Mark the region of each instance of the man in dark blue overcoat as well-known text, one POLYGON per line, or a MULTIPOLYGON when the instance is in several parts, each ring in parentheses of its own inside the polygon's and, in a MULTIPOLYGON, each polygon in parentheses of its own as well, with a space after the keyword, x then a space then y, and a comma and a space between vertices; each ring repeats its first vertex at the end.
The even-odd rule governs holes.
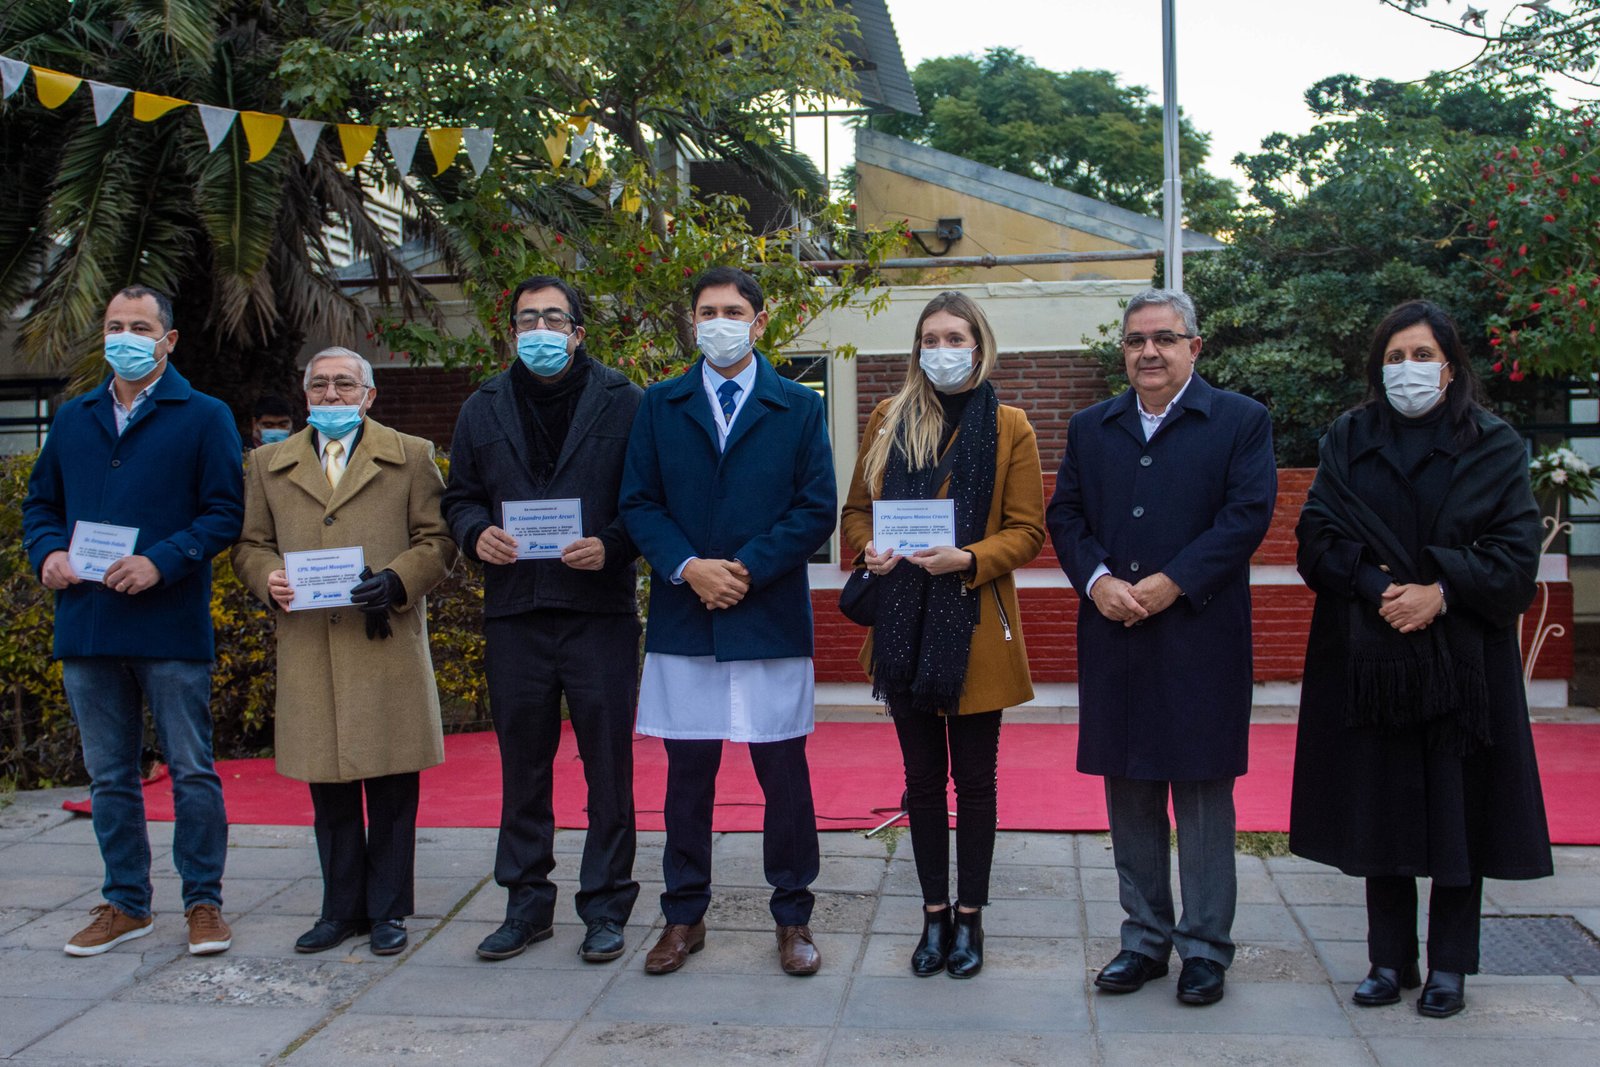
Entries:
POLYGON ((1121 342, 1131 389, 1074 415, 1047 520, 1058 559, 1079 595, 1080 772, 1104 776, 1120 899, 1126 913, 1119 954, 1095 979, 1106 992, 1127 993, 1166 973, 1173 946, 1184 961, 1176 995, 1187 1004, 1219 1001, 1234 950, 1231 933, 1236 897, 1233 784, 1246 770, 1253 679, 1249 560, 1268 530, 1277 489, 1269 414, 1254 400, 1212 387, 1193 371, 1202 344, 1193 302, 1181 292, 1149 289, 1132 297, 1125 312, 1121 342), (1169 793, 1177 823, 1183 915, 1175 921, 1169 874, 1169 793))

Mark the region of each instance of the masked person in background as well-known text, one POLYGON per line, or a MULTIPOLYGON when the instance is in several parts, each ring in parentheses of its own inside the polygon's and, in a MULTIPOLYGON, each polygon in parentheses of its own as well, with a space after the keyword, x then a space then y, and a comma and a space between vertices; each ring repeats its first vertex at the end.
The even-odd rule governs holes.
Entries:
POLYGON ((509 370, 488 380, 464 405, 455 428, 445 512, 462 552, 483 564, 487 683, 502 765, 502 811, 494 874, 507 893, 505 921, 476 948, 480 958, 501 961, 552 935, 555 909, 553 767, 561 734, 561 701, 565 698, 587 785, 587 827, 575 904, 586 931, 577 952, 588 963, 617 959, 624 951, 624 929, 636 900, 632 743, 640 630, 636 600, 636 551, 618 516, 617 505, 629 432, 643 392, 622 375, 590 358, 584 347, 584 300, 579 292, 555 276, 537 276, 520 283, 509 302, 518 358, 509 370), (563 546, 532 558, 508 529, 507 513, 551 503, 580 512, 581 526, 556 541, 563 546))
POLYGON ((1444 1018, 1463 1010, 1465 975, 1477 972, 1483 878, 1528 879, 1551 875, 1552 859, 1522 677, 1518 623, 1535 594, 1541 530, 1521 435, 1479 405, 1473 368, 1452 318, 1431 302, 1413 301, 1396 307, 1376 329, 1367 362, 1367 399, 1335 421, 1321 443, 1316 477, 1297 526, 1299 571, 1316 596, 1302 687, 1290 821, 1290 850, 1365 879, 1370 971, 1352 997, 1363 1008, 1399 1003, 1402 990, 1419 986, 1416 877, 1432 878, 1428 915, 1428 978, 1416 1006, 1421 1015, 1444 1018))
POLYGON ((137 284, 113 295, 104 315, 104 352, 112 373, 103 384, 61 406, 30 477, 23 513, 24 544, 43 585, 56 591, 54 648, 91 779, 92 819, 106 870, 102 903, 94 907, 92 921, 64 946, 70 956, 93 956, 153 931, 150 849, 139 771, 147 703, 172 780, 175 810, 173 859, 181 879, 190 954, 226 951, 233 936, 220 910, 228 829, 220 781, 214 769, 210 693, 213 646, 210 560, 238 537, 243 509, 240 441, 231 412, 223 402, 199 392, 168 362, 178 340, 167 296, 137 284))
POLYGON ((408 942, 405 920, 414 910, 414 853, 421 770, 443 761, 441 718, 428 641, 425 595, 447 577, 458 555, 439 509, 443 486, 429 442, 390 429, 366 415, 377 395, 369 362, 348 348, 328 348, 314 355, 304 371, 309 426, 284 442, 263 446, 254 454, 248 472, 244 529, 231 557, 238 577, 258 598, 276 609, 277 673, 274 745, 278 773, 309 783, 324 890, 320 919, 294 945, 299 953, 321 952, 369 930, 371 950, 378 955, 398 954, 408 942), (285 553, 359 547, 365 564, 348 605, 317 609, 298 604, 285 553))
POLYGON ((262 394, 254 404, 251 428, 251 448, 257 448, 264 444, 277 443, 286 440, 294 429, 294 409, 287 399, 276 394, 262 394))

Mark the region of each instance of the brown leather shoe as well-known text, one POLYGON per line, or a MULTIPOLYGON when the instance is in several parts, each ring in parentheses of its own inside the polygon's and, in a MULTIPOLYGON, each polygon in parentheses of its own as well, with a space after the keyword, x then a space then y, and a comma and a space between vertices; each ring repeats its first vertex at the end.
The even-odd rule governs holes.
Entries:
POLYGON ((798 976, 807 976, 817 973, 821 964, 821 958, 808 925, 785 926, 779 925, 776 931, 780 962, 784 971, 788 974, 798 976))
POLYGON ((680 924, 668 924, 656 944, 647 955, 645 963, 645 973, 653 975, 661 975, 671 973, 681 968, 691 954, 699 951, 704 947, 706 928, 703 920, 692 925, 680 924))

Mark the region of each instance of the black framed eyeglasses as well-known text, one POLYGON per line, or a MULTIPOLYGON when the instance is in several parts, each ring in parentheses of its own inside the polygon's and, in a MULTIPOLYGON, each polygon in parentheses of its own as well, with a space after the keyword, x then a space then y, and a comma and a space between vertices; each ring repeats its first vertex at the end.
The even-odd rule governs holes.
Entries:
POLYGON ((1143 334, 1137 333, 1124 335, 1121 340, 1121 345, 1125 352, 1132 353, 1142 352, 1147 343, 1153 342, 1157 350, 1165 352, 1170 351, 1177 347, 1181 342, 1199 336, 1195 334, 1161 331, 1151 334, 1143 334))
POLYGON ((517 333, 539 329, 542 321, 544 329, 566 334, 572 333, 577 324, 569 313, 557 308, 549 308, 541 310, 527 309, 514 315, 512 320, 517 333))

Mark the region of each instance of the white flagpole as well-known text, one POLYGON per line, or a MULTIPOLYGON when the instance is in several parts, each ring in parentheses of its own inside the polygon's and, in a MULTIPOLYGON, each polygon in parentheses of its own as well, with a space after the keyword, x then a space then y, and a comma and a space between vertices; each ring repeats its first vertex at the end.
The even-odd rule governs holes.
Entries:
POLYGON ((1162 0, 1163 76, 1163 154, 1164 158, 1163 215, 1165 238, 1165 287, 1179 291, 1183 290, 1182 219, 1182 187, 1179 152, 1179 114, 1177 95, 1175 0, 1162 0))

